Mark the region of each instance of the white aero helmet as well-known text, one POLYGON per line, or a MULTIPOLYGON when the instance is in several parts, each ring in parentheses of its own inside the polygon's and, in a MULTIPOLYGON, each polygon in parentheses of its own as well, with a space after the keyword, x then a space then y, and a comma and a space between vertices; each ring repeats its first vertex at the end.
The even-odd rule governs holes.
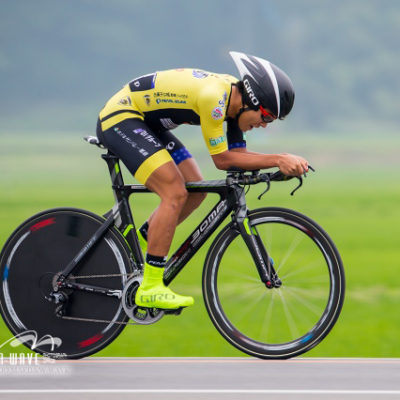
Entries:
POLYGON ((264 59, 239 52, 231 51, 229 53, 234 61, 244 85, 243 98, 244 103, 253 110, 260 110, 264 113, 268 110, 275 118, 283 119, 291 110, 293 106, 295 95, 294 89, 291 80, 283 71, 273 64, 264 59))

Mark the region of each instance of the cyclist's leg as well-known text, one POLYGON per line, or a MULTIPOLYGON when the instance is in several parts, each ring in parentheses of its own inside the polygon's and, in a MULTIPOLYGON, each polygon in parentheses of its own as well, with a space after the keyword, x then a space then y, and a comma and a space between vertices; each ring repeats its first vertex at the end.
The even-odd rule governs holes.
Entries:
MULTIPOLYGON (((190 158, 178 164, 178 167, 183 177, 185 182, 201 181, 204 179, 196 162, 194 158, 190 158)), ((203 201, 206 197, 207 193, 189 193, 187 202, 183 208, 179 217, 178 224, 182 222, 197 208, 198 208, 203 201)))
MULTIPOLYGON (((178 168, 182 175, 185 182, 201 181, 203 178, 196 162, 193 158, 189 158, 178 164, 178 168)), ((188 193, 187 199, 185 203, 179 216, 177 224, 179 225, 182 222, 197 208, 198 208, 206 196, 206 193, 188 193)), ((140 236, 142 240, 147 240, 148 226, 152 221, 153 217, 157 210, 156 210, 143 225, 139 230, 140 236)), ((146 245, 143 241, 142 246, 146 245)))
POLYGON ((145 268, 143 280, 137 292, 135 301, 137 305, 150 308, 154 307, 159 308, 175 309, 192 305, 194 301, 192 297, 178 295, 165 286, 163 282, 163 275, 167 257, 179 216, 187 200, 187 193, 182 175, 174 163, 171 161, 159 167, 151 173, 145 184, 150 190, 158 194, 161 200, 159 207, 153 214, 148 229, 148 243, 145 268))
POLYGON ((152 215, 147 233, 148 237, 148 247, 147 249, 149 253, 158 256, 163 256, 167 254, 171 243, 180 214, 187 200, 187 193, 182 175, 174 163, 171 161, 161 166, 154 171, 147 180, 145 184, 150 190, 158 194, 161 200, 159 207, 155 211, 152 215))
POLYGON ((161 202, 149 226, 148 233, 148 248, 142 284, 138 290, 136 297, 138 305, 147 307, 170 308, 177 308, 193 304, 192 297, 178 296, 163 284, 163 275, 166 259, 178 219, 187 198, 187 193, 182 175, 163 145, 147 125, 140 119, 132 118, 121 121, 109 127, 106 123, 99 124, 98 135, 103 144, 120 158, 137 180, 159 195, 161 202))

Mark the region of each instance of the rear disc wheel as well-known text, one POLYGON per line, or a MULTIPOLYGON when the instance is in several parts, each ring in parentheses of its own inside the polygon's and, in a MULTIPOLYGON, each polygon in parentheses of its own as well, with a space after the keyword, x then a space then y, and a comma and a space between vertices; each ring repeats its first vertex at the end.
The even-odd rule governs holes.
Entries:
MULTIPOLYGON (((0 255, 0 278, 2 282, 0 290, 0 310, 7 325, 15 336, 29 338, 24 344, 36 352, 55 358, 81 358, 97 352, 106 346, 119 335, 128 320, 121 303, 121 299, 116 296, 110 296, 64 288, 60 290, 63 312, 66 318, 78 318, 95 320, 104 322, 96 322, 61 318, 56 315, 56 305, 47 299, 53 290, 59 274, 86 244, 93 234, 105 222, 103 218, 84 210, 72 209, 56 209, 43 212, 32 217, 19 226, 7 242, 0 255)), ((83 259, 72 273, 75 277, 71 282, 98 286, 121 292, 133 269, 130 251, 121 234, 114 228, 110 228, 83 259), (93 278, 81 278, 79 277, 97 276, 93 278)))

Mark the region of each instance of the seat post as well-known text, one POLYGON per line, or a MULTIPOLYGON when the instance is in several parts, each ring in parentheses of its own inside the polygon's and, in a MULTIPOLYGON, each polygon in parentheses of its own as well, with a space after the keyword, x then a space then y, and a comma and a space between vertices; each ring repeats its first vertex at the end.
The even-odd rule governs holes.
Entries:
POLYGON ((109 150, 107 154, 102 154, 101 157, 106 161, 109 171, 113 187, 120 187, 124 185, 124 181, 122 175, 119 162, 119 158, 113 154, 112 154, 109 150))

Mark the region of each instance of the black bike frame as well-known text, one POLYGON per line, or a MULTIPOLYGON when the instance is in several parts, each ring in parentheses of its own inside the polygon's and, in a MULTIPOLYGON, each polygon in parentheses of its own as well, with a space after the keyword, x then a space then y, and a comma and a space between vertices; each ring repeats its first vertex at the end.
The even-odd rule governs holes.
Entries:
MULTIPOLYGON (((238 172, 228 173, 227 179, 193 182, 186 183, 186 188, 189 193, 215 193, 220 196, 219 200, 209 213, 170 258, 167 262, 164 278, 165 285, 169 285, 189 261, 221 224, 229 214, 232 214, 232 222, 243 238, 252 256, 260 276, 261 281, 269 285, 275 273, 271 264, 266 250, 255 227, 251 227, 247 215, 248 211, 245 198, 244 187, 237 182, 238 172)), ((111 296, 120 296, 113 290, 69 281, 68 277, 82 259, 101 238, 109 228, 115 225, 125 238, 132 251, 132 256, 137 266, 143 268, 144 261, 138 238, 128 198, 134 193, 142 193, 151 192, 143 185, 125 185, 121 171, 118 157, 108 153, 101 156, 107 163, 112 183, 112 188, 116 202, 114 207, 105 215, 106 220, 93 235, 86 244, 62 272, 57 282, 59 287, 65 286, 69 288, 94 292, 111 296)))

